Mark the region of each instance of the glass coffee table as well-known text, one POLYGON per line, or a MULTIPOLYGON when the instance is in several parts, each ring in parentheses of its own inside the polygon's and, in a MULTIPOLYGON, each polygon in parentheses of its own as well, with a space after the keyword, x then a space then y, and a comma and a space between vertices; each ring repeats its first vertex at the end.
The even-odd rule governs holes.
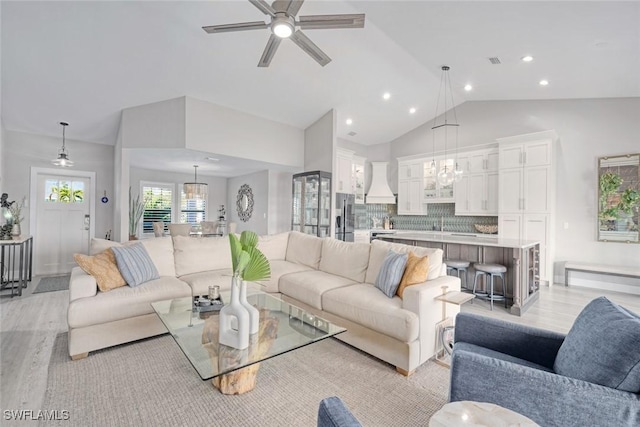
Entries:
MULTIPOLYGON (((203 380, 213 379, 213 384, 224 394, 240 394, 252 390, 255 384, 260 362, 333 336, 347 330, 259 290, 258 285, 248 284, 248 301, 260 311, 260 331, 251 337, 249 348, 244 350, 238 350, 218 343, 218 312, 199 312, 193 310, 193 298, 187 297, 152 303, 153 308, 187 358, 203 380)), ((230 291, 220 291, 223 302, 230 301, 230 291)))

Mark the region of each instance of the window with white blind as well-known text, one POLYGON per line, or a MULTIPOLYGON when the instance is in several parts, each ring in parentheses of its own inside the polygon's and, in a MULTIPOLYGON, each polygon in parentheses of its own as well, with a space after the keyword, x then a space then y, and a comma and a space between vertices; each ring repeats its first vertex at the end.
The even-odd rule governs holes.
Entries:
POLYGON ((181 194, 181 214, 180 223, 188 223, 194 225, 199 225, 201 221, 206 221, 206 200, 198 199, 187 199, 185 194, 183 191, 181 194))
POLYGON ((174 184, 152 183, 141 183, 141 190, 145 204, 143 219, 143 234, 154 234, 153 225, 154 222, 164 222, 164 231, 168 234, 168 224, 172 222, 172 209, 174 184))

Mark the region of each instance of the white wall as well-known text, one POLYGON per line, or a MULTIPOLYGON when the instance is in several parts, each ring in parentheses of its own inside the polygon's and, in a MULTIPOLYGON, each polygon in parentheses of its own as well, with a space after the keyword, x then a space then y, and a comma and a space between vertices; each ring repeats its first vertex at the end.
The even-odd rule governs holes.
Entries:
POLYGON ((304 132, 304 171, 315 171, 317 170, 329 172, 334 172, 335 149, 337 145, 336 132, 336 111, 332 109, 310 126, 304 132))
POLYGON ((274 171, 269 171, 268 210, 267 218, 268 222, 268 230, 267 234, 275 234, 291 230, 292 210, 292 178, 293 174, 284 172, 274 171))
POLYGON ((185 109, 186 97, 181 97, 169 100, 123 109, 120 130, 120 134, 124 148, 185 148, 185 109))
MULTIPOLYGON (((30 175, 32 167, 55 168, 50 161, 56 157, 62 142, 61 138, 11 131, 6 131, 3 139, 2 162, 4 162, 2 187, 1 191, 8 193, 10 200, 21 200, 24 195, 29 199, 30 189, 30 175)), ((69 152, 70 159, 74 161, 73 171, 91 171, 96 173, 95 218, 95 236, 103 238, 108 230, 113 229, 113 146, 66 139, 66 146, 69 152), (105 190, 110 200, 106 205, 99 201, 105 190)), ((24 210, 25 220, 21 225, 22 233, 30 234, 29 211, 32 202, 28 200, 28 207, 24 210)))
MULTIPOLYGON (((457 108, 460 131, 459 143, 461 147, 489 143, 497 138, 553 129, 558 133, 560 140, 557 152, 556 234, 554 240, 556 251, 556 282, 560 281, 561 273, 558 262, 572 260, 617 265, 637 266, 640 259, 640 244, 608 243, 596 241, 597 158, 601 156, 640 152, 640 98, 528 101, 486 101, 466 102, 457 108), (564 222, 568 223, 568 229, 563 229, 564 222)), ((431 152, 431 123, 427 123, 391 142, 391 158, 431 152)), ((389 177, 397 187, 397 173, 389 177)))
POLYGON ((201 151, 261 161, 298 168, 302 168, 304 156, 304 132, 300 129, 252 115, 192 98, 186 97, 186 148, 201 151))
POLYGON ((237 225, 236 233, 240 233, 245 230, 249 230, 253 231, 259 235, 264 235, 269 234, 268 229, 269 203, 269 171, 266 170, 255 173, 238 177, 230 178, 227 181, 227 222, 235 222, 237 225), (237 214, 236 203, 238 192, 243 184, 247 184, 252 190, 254 201, 253 212, 251 218, 246 222, 242 221, 237 214))

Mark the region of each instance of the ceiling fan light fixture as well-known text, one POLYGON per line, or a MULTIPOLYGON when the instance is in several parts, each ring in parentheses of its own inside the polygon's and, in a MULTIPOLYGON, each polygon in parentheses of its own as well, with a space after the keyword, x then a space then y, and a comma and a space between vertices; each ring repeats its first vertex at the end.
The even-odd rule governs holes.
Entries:
POLYGON ((278 16, 273 19, 271 28, 273 33, 278 37, 282 38, 286 38, 290 37, 293 32, 294 28, 294 22, 293 18, 284 15, 282 16, 278 16))

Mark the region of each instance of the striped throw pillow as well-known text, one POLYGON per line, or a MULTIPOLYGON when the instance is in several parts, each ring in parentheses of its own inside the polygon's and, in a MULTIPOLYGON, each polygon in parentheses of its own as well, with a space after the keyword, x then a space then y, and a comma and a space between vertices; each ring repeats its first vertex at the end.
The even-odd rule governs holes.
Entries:
POLYGON ((122 276, 130 287, 135 287, 146 282, 160 277, 157 269, 153 263, 147 251, 142 243, 137 243, 132 245, 119 247, 117 246, 112 247, 111 249, 115 255, 118 268, 122 276))
POLYGON ((375 286, 388 296, 389 298, 393 298, 397 291, 400 282, 404 272, 408 257, 407 253, 403 254, 397 253, 393 251, 389 251, 386 256, 381 267, 375 282, 375 286))

